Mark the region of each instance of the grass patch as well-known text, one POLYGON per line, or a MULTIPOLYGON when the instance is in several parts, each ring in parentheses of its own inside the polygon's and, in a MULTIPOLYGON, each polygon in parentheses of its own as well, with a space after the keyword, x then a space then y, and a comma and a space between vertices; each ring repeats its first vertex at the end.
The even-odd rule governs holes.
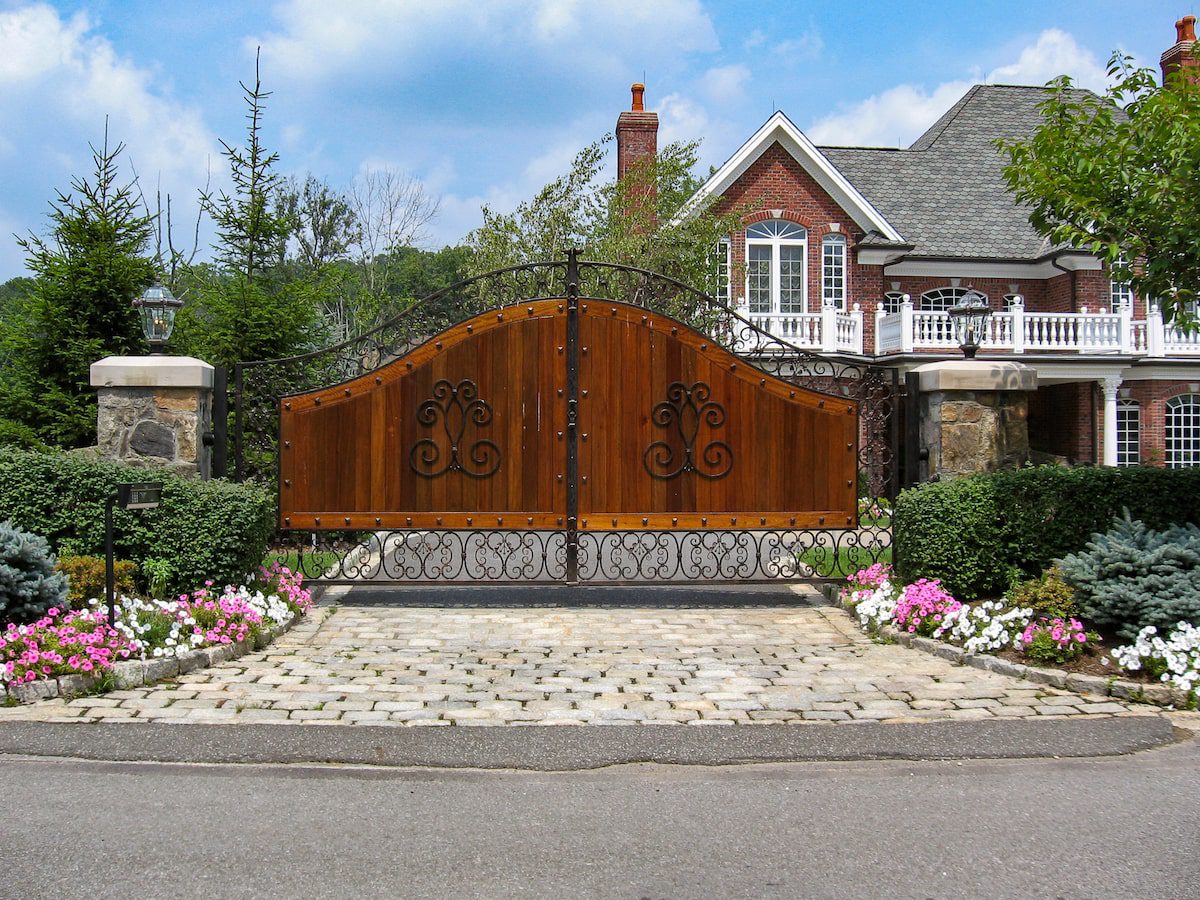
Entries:
POLYGON ((836 552, 829 548, 816 547, 805 551, 798 556, 799 563, 812 571, 814 576, 822 578, 843 578, 877 562, 891 564, 892 558, 892 548, 870 549, 855 547, 839 548, 836 552))

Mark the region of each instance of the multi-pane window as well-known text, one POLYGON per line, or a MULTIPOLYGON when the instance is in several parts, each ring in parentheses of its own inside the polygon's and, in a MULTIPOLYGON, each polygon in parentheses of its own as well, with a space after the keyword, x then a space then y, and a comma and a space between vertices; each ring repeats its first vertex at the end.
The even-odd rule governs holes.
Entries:
POLYGON ((1200 394, 1186 394, 1170 398, 1166 404, 1166 466, 1173 468, 1187 467, 1200 465, 1200 394))
POLYGON ((836 307, 845 311, 847 294, 846 289, 846 238, 839 234, 830 234, 822 239, 822 305, 836 307))
POLYGON ((712 260, 712 292, 715 298, 728 306, 730 299, 730 271, 731 249, 730 243, 727 239, 719 241, 714 249, 712 260))
POLYGON ((1140 462, 1140 403, 1132 400, 1119 400, 1117 406, 1117 466, 1134 466, 1140 462))
MULTIPOLYGON (((945 287, 924 292, 921 296, 918 308, 922 310, 944 312, 954 307, 962 297, 973 289, 958 287, 945 287)), ((973 293, 981 294, 977 290, 973 293)))
POLYGON ((807 230, 802 226, 783 219, 772 219, 749 226, 746 233, 746 291, 751 313, 800 313, 805 311, 807 290, 806 266, 807 252, 807 230))
MULTIPOLYGON (((1125 281, 1119 281, 1114 278, 1110 282, 1110 301, 1112 311, 1132 307, 1133 297, 1132 287, 1125 281)), ((1127 260, 1123 252, 1118 258, 1114 265, 1123 267, 1127 265, 1127 260)))
POLYGON ((901 305, 906 295, 901 291, 889 291, 884 294, 883 304, 885 313, 891 314, 900 312, 901 305))

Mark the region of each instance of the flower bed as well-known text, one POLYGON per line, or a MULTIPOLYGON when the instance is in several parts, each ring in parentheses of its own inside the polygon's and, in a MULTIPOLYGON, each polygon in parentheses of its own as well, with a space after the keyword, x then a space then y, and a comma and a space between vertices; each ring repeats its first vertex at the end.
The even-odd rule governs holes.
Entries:
POLYGON ((122 687, 140 684, 233 657, 235 647, 243 651, 286 630, 313 606, 311 592, 304 587, 301 576, 278 564, 261 571, 258 589, 229 586, 222 591, 213 591, 212 583, 172 601, 121 596, 116 605, 114 626, 109 627, 105 602, 93 598, 84 610, 50 609, 44 617, 25 625, 9 624, 0 629, 0 684, 4 684, 8 697, 19 702, 95 689, 109 682, 122 687))
MULTIPOLYGON (((944 654, 960 662, 981 654, 1000 654, 1041 664, 1075 667, 1091 654, 1104 667, 1112 666, 1113 674, 1106 678, 1075 676, 1075 687, 1134 698, 1195 707, 1200 678, 1200 629, 1182 621, 1163 639, 1152 626, 1143 630, 1132 645, 1120 646, 1101 656, 1097 635, 1076 618, 1036 614, 1034 610, 992 600, 968 605, 953 598, 936 578, 902 585, 889 565, 877 564, 851 575, 840 597, 868 632, 897 636, 910 644, 924 637, 962 651, 944 654), (1164 693, 1119 681, 1121 673, 1169 687, 1164 693)), ((1061 677, 1043 680, 1063 686, 1069 679, 1064 672, 1061 677)), ((1027 675, 1025 665, 1016 665, 1009 674, 1027 675)), ((983 667, 1004 670, 991 662, 983 667)))

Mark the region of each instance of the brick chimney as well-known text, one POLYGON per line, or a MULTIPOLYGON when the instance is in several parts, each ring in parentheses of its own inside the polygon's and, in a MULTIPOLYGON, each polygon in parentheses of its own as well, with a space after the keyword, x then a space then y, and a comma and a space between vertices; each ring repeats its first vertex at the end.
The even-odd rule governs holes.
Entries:
POLYGON ((1180 69, 1196 70, 1195 75, 1200 77, 1200 64, 1193 55, 1193 51, 1196 40, 1195 27, 1196 17, 1189 15, 1183 17, 1175 23, 1177 34, 1175 44, 1166 50, 1160 58, 1160 64, 1164 85, 1168 75, 1180 69))
POLYGON ((620 113, 616 127, 617 151, 617 179, 623 178, 630 166, 645 158, 654 156, 657 152, 658 113, 644 111, 644 98, 645 84, 635 83, 631 86, 632 98, 631 110, 620 113))

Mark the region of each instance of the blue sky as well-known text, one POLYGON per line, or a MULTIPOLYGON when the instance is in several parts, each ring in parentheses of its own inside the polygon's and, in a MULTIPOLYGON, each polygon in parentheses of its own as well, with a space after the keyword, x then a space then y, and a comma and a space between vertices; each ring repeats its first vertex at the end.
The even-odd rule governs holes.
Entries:
POLYGON ((1179 2, 960 2, 863 3, 667 0, 339 0, 190 0, 86 0, 40 3, 0 0, 0 281, 23 272, 23 257, 11 234, 46 231, 48 201, 90 166, 88 142, 101 140, 106 114, 112 138, 123 141, 148 195, 158 186, 172 195, 181 221, 194 209, 197 190, 210 177, 217 188, 225 178, 217 140, 241 141, 244 123, 238 80, 252 78, 255 48, 262 46, 262 76, 271 91, 263 135, 285 174, 311 172, 338 188, 370 170, 391 169, 410 174, 442 201, 440 213, 428 230, 427 247, 456 242, 480 222, 481 204, 507 210, 565 169, 577 150, 611 130, 635 80, 647 82, 647 107, 661 114, 660 140, 701 138, 704 163, 720 164, 773 112, 781 108, 818 143, 906 145, 976 81, 1039 84, 1062 72, 1095 89, 1104 86, 1104 65, 1112 49, 1122 49, 1150 66, 1174 39, 1174 20, 1195 10, 1179 2))

